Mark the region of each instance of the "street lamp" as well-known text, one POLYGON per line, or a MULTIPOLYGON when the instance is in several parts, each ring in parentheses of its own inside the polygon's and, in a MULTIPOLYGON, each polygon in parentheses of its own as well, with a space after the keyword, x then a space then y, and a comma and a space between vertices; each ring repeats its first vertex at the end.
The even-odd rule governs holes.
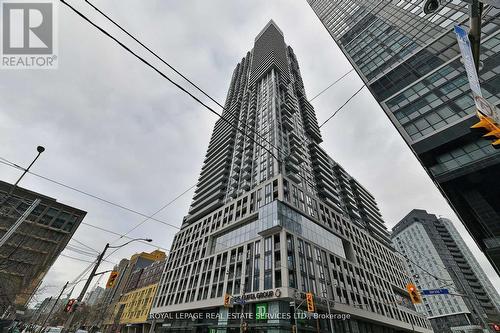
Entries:
MULTIPOLYGON (((120 248, 125 246, 135 241, 141 241, 152 242, 152 239, 140 238, 135 238, 123 244, 115 246, 111 246, 108 242, 101 253, 98 257, 96 263, 85 284, 83 288, 75 302, 76 306, 80 303, 85 295, 88 288, 94 276, 99 275, 99 273, 95 274, 106 252, 110 248, 120 248)), ((67 332, 70 328, 72 324, 74 317, 75 313, 76 312, 72 311, 64 325, 63 332, 67 332)))
POLYGON ((11 188, 11 189, 8 193, 0 203, 0 207, 10 198, 19 183, 25 175, 25 174, 29 172, 29 170, 39 157, 45 150, 46 149, 42 146, 37 146, 37 151, 38 153, 34 159, 24 171, 11 188))

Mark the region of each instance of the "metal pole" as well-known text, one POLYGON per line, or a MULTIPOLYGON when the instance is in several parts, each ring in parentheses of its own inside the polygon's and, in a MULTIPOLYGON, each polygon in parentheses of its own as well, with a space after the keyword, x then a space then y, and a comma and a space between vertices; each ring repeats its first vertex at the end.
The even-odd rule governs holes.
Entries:
POLYGON ((48 305, 52 299, 52 297, 50 297, 48 301, 44 306, 39 308, 37 312, 38 312, 37 316, 36 316, 35 320, 31 321, 29 327, 30 332, 31 330, 31 328, 38 323, 39 318, 41 317, 42 313, 48 305))
POLYGON ((330 328, 330 332, 333 333, 334 333, 333 328, 333 321, 331 316, 330 303, 329 299, 328 298, 327 292, 328 291, 324 290, 325 296, 325 298, 327 302, 327 307, 329 316, 330 328))
POLYGON ((42 331, 44 326, 49 319, 53 312, 53 311, 61 297, 64 291, 67 287, 69 283, 69 282, 70 281, 66 282, 59 294, 55 302, 52 306, 48 314, 40 326, 39 332, 41 332, 42 331))
POLYGON ((483 3, 477 0, 473 0, 469 6, 470 24, 469 35, 469 39, 471 43, 471 48, 473 56, 476 69, 479 73, 480 57, 481 31, 481 27, 483 7, 483 3))
POLYGON ((6 196, 0 203, 0 207, 10 198, 19 183, 35 162, 39 157, 41 154, 45 149, 44 147, 40 146, 38 146, 37 149, 38 153, 34 160, 33 160, 29 166, 25 169, 24 170, 22 174, 17 180, 14 184, 11 189, 6 196))
POLYGON ((40 199, 37 199, 33 201, 33 203, 28 208, 9 229, 2 237, 0 240, 0 247, 4 245, 7 241, 14 233, 25 220, 33 210, 41 201, 40 199))
POLYGON ((241 302, 241 310, 240 327, 240 333, 244 333, 243 327, 244 321, 243 317, 244 313, 244 306, 245 302, 244 298, 245 294, 245 285, 243 285, 242 288, 243 288, 243 292, 240 298, 241 302))
MULTIPOLYGON (((100 255, 98 256, 97 261, 84 286, 80 294, 76 300, 75 305, 76 303, 76 307, 82 300, 88 288, 89 287, 93 277, 96 275, 96 272, 104 256, 104 255, 110 246, 108 242, 100 255)), ((74 309, 70 314, 67 320, 64 325, 63 332, 67 332, 71 327, 75 314, 75 313, 74 309)))
POLYGON ((154 333, 156 322, 156 318, 153 318, 153 320, 150 327, 149 332, 150 333, 154 333))

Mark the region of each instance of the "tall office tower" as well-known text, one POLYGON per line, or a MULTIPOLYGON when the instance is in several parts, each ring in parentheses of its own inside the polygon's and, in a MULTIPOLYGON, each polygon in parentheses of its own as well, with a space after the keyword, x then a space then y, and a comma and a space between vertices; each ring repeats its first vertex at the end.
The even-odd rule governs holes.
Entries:
POLYGON ((414 327, 416 332, 429 332, 430 324, 415 311, 404 288, 408 280, 402 259, 390 246, 390 240, 373 197, 320 148, 321 137, 313 108, 306 98, 297 61, 292 48, 286 45, 281 30, 271 20, 256 38, 253 48, 234 69, 222 119, 216 122, 192 206, 173 242, 151 311, 151 317, 161 324, 159 330, 169 332, 199 329, 221 332, 239 332, 241 324, 256 332, 290 332, 292 325, 297 325, 297 331, 316 330, 318 324, 323 331, 329 330, 327 319, 293 321, 291 313, 304 313, 306 292, 314 293, 317 312, 324 314, 331 311, 341 317, 332 320, 334 332, 408 332, 414 327), (241 313, 246 314, 243 320, 237 316, 241 313), (353 316, 348 320, 340 320, 348 315, 353 316), (190 318, 186 313, 196 314, 190 318))
MULTIPOLYGON (((497 192, 500 187, 500 151, 495 151, 490 142, 468 128, 477 121, 474 104, 453 27, 457 24, 468 25, 468 10, 466 0, 443 0, 444 7, 433 14, 425 15, 422 10, 422 0, 405 0, 383 1, 365 0, 308 0, 309 4, 369 89, 389 118, 458 215, 469 232, 500 275, 500 197, 497 192)), ((500 97, 500 9, 485 5, 482 30, 481 67, 479 73, 483 94, 491 103, 498 104, 500 97)))
POLYGON ((392 239, 394 247, 407 257, 407 266, 415 281, 418 288, 422 290, 448 289, 450 294, 423 296, 423 303, 417 306, 418 310, 427 316, 436 332, 474 332, 493 331, 490 323, 500 321, 500 314, 497 304, 499 296, 476 261, 469 252, 462 239, 449 220, 445 219, 439 219, 434 215, 422 210, 414 209, 393 228, 392 239))
POLYGON ((4 236, 33 202, 37 199, 41 201, 0 248, 0 312, 4 313, 8 309, 12 310, 23 309, 31 298, 48 271, 65 247, 87 213, 74 207, 62 204, 55 199, 23 188, 17 187, 9 197, 8 194, 12 188, 12 184, 0 181, 0 232, 0 239, 4 236))

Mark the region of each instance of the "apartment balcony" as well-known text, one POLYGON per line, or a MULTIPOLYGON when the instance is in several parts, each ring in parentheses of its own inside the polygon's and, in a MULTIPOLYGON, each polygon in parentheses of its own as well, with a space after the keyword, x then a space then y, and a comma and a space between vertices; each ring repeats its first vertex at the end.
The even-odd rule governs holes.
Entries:
POLYGON ((298 173, 299 171, 299 167, 295 164, 290 161, 289 161, 287 162, 286 162, 285 166, 287 170, 289 170, 294 173, 298 173))
POLYGON ((287 177, 294 182, 298 184, 301 183, 301 179, 297 173, 291 173, 287 174, 287 177))
POLYGON ((287 117, 283 117, 282 120, 282 126, 289 131, 292 131, 294 129, 294 125, 292 120, 291 119, 287 117))

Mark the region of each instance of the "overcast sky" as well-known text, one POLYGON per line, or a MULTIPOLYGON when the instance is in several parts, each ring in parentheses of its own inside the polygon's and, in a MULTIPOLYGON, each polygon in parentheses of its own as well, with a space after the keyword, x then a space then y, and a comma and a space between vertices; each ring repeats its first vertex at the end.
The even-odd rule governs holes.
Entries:
MULTIPOLYGON (((59 68, 55 70, 2 70, 0 77, 2 96, 0 107, 0 156, 25 166, 35 157, 37 144, 47 148, 33 168, 35 172, 147 214, 152 213, 196 183, 216 117, 201 107, 164 79, 119 47, 60 3, 59 8, 59 68)), ((304 0, 152 1, 115 0, 95 3, 222 103, 225 97, 234 67, 251 48, 255 37, 270 19, 274 19, 284 33, 286 42, 293 47, 300 64, 306 91, 310 98, 352 68, 304 0)), ((375 195, 388 227, 392 227, 413 208, 425 209, 429 212, 451 218, 493 283, 499 289, 500 280, 371 95, 365 88, 341 112, 322 128, 323 146, 335 160, 375 195)), ((61 202, 87 211, 86 221, 123 234, 144 219, 28 174, 20 185, 56 198, 61 202)), ((363 83, 354 72, 313 101, 320 124, 363 83)), ((65 281, 72 280, 89 264, 60 256, 44 280, 46 291, 40 298, 57 293, 65 281)), ((131 233, 131 237, 150 237, 164 248, 169 248, 176 229, 150 221, 131 233)), ((103 25, 178 81, 187 86, 167 68, 142 51, 131 40, 109 25, 80 0, 71 2, 97 22, 103 25)), ((116 236, 81 225, 75 234, 75 238, 99 250, 108 242, 116 240, 116 236)), ((192 190, 156 216, 178 227, 191 202, 192 190)), ((135 243, 118 251, 108 259, 116 263, 122 258, 144 250, 151 251, 155 248, 135 243)), ((12 182, 19 176, 19 171, 0 164, 0 179, 12 182)), ((65 250, 65 254, 87 260, 92 258, 65 250)), ((110 269, 113 263, 104 263, 102 269, 110 269)))

